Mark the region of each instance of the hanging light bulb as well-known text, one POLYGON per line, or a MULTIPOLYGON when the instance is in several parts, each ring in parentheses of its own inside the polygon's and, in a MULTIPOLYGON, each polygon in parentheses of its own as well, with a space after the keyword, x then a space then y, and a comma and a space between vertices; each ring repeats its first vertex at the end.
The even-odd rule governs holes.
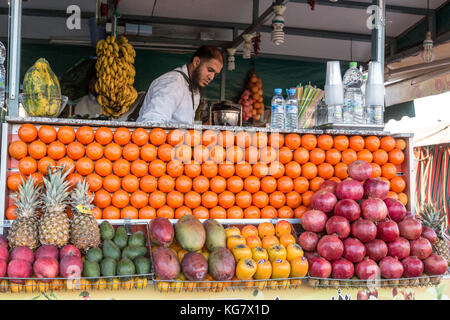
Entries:
POLYGON ((424 49, 422 53, 422 58, 425 63, 430 63, 434 60, 433 45, 433 41, 431 38, 431 32, 427 32, 426 37, 423 43, 423 45, 424 49))
POLYGON ((274 44, 277 45, 284 43, 284 33, 283 29, 284 27, 285 21, 283 17, 283 14, 286 9, 286 5, 275 5, 274 4, 273 9, 275 13, 275 16, 272 21, 272 30, 271 39, 274 44))
POLYGON ((234 48, 227 48, 228 56, 228 70, 231 71, 235 70, 235 55, 236 49, 234 48))
POLYGON ((252 34, 243 34, 242 36, 244 40, 243 51, 243 59, 250 59, 251 57, 251 43, 253 36, 252 34))

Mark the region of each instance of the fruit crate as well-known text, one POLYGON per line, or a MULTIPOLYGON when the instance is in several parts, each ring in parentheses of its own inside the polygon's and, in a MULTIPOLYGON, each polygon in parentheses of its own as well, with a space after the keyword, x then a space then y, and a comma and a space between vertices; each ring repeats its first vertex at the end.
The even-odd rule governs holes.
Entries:
MULTIPOLYGON (((164 280, 160 279, 155 274, 153 275, 154 289, 160 292, 220 292, 227 291, 250 290, 266 290, 289 289, 298 288, 307 277, 298 277, 273 279, 255 280, 257 279, 243 280, 234 279, 223 281, 218 281, 213 279, 208 273, 203 281, 193 281, 176 279, 174 280, 164 280)), ((297 239, 299 230, 301 230, 300 219, 215 219, 225 227, 237 227, 245 225, 257 225, 263 222, 270 222, 275 225, 279 220, 286 220, 291 224, 293 236, 297 239)), ((174 224, 179 220, 170 218, 171 223, 174 224)), ((198 219, 203 223, 206 219, 198 219)), ((151 242, 152 249, 156 247, 151 242)), ((154 273, 153 264, 152 262, 152 272, 154 273)))
MULTIPOLYGON (((10 292, 15 293, 52 292, 53 291, 78 291, 101 290, 119 290, 144 289, 152 282, 153 272, 146 274, 139 274, 119 276, 120 275, 112 276, 65 278, 61 277, 40 279, 36 277, 24 278, 0 277, 0 293, 10 292)), ((138 221, 133 221, 127 218, 123 221, 107 220, 116 228, 121 225, 125 227, 128 235, 138 231, 144 232, 146 239, 146 246, 148 250, 147 254, 150 258, 150 251, 148 226, 148 222, 138 221)), ((8 220, 1 222, 0 227, 3 231, 1 234, 6 237, 12 222, 8 220)), ((99 224, 105 220, 98 220, 99 224)), ((84 255, 81 260, 84 261, 84 255)))

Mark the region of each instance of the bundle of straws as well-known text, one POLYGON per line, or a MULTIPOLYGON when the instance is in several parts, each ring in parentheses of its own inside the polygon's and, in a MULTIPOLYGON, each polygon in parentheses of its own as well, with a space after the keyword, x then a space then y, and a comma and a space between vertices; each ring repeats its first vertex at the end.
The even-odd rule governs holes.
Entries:
POLYGON ((309 84, 303 87, 300 82, 296 89, 299 113, 298 120, 299 118, 298 128, 311 128, 315 126, 314 118, 316 107, 319 102, 324 96, 324 91, 319 88, 315 86, 311 86, 311 83, 307 83, 309 84))

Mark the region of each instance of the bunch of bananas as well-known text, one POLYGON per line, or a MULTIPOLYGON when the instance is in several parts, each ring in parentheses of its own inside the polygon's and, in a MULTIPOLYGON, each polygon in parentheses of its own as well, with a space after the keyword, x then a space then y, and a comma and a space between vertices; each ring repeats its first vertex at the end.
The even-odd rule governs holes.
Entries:
POLYGON ((95 87, 97 94, 98 92, 97 101, 102 107, 102 111, 104 115, 118 118, 128 111, 130 106, 136 99, 138 95, 136 90, 133 85, 136 72, 133 65, 136 54, 132 46, 124 36, 119 36, 117 40, 112 36, 107 36, 106 40, 99 40, 96 46, 97 62, 96 61, 97 80, 95 87))

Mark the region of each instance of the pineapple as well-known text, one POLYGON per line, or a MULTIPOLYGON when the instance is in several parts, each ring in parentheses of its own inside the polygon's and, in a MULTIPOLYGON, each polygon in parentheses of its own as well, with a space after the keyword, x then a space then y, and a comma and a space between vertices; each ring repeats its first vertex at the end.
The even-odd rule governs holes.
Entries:
POLYGON ((77 184, 71 194, 71 202, 73 213, 73 217, 71 221, 70 242, 83 252, 85 252, 90 248, 97 247, 100 243, 100 233, 97 221, 91 212, 92 206, 93 196, 88 194, 89 185, 85 180, 82 182, 77 184))
POLYGON ((42 203, 40 199, 40 193, 41 185, 35 186, 35 178, 30 178, 26 181, 22 181, 18 188, 18 192, 13 195, 17 208, 16 210, 18 217, 13 221, 9 231, 8 238, 9 245, 12 249, 21 246, 25 246, 31 249, 37 248, 39 244, 38 233, 38 226, 37 209, 42 203))
POLYGON ((39 232, 39 240, 42 245, 54 245, 59 248, 68 243, 70 230, 70 221, 65 211, 66 207, 68 203, 70 184, 66 179, 71 169, 70 167, 64 172, 64 167, 57 167, 52 170, 49 168, 47 175, 48 176, 43 178, 45 189, 42 196, 44 213, 40 219, 39 232))
POLYGON ((431 204, 425 204, 420 215, 420 219, 424 225, 428 226, 434 230, 437 236, 437 240, 433 247, 433 252, 441 256, 445 259, 450 263, 450 255, 448 241, 445 234, 446 226, 446 220, 444 212, 439 210, 435 205, 431 204))

